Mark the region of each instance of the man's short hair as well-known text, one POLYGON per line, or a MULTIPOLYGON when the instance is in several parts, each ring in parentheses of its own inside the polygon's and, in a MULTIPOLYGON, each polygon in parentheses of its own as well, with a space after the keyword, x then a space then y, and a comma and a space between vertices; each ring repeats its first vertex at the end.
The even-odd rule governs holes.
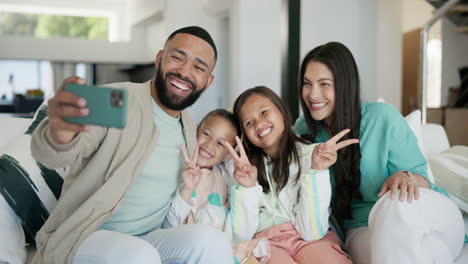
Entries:
POLYGON ((217 60, 217 49, 215 44, 212 38, 208 32, 204 29, 200 27, 196 26, 188 26, 190 27, 185 27, 177 30, 175 31, 167 38, 166 43, 172 39, 177 34, 183 33, 188 34, 190 34, 204 40, 205 41, 211 46, 214 51, 215 56, 215 60, 217 60))

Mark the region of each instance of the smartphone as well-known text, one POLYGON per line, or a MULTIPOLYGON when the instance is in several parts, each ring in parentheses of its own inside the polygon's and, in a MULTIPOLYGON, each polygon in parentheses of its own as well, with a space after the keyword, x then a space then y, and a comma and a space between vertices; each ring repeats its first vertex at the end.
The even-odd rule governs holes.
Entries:
POLYGON ((86 106, 90 111, 88 116, 80 117, 73 117, 65 118, 66 121, 73 123, 88 124, 106 127, 124 128, 126 124, 127 108, 127 104, 128 98, 126 90, 106 87, 72 84, 74 83, 66 85, 65 90, 83 98, 87 101, 86 106))

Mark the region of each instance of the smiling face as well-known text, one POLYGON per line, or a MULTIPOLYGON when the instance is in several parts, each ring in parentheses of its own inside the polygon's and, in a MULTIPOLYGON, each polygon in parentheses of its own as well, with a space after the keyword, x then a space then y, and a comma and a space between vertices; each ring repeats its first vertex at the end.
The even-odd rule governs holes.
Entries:
POLYGON ((205 119, 198 129, 197 134, 197 141, 199 148, 198 159, 197 164, 202 168, 211 168, 223 161, 228 157, 229 153, 228 149, 224 146, 225 140, 234 146, 235 144, 236 129, 229 121, 222 117, 214 115, 205 119))
POLYGON ((303 78, 302 97, 313 119, 317 121, 324 120, 328 125, 332 121, 335 104, 335 90, 333 74, 324 64, 318 62, 312 61, 307 66, 303 78))
POLYGON ((180 111, 193 104, 205 89, 209 87, 213 80, 213 75, 211 74, 215 64, 215 57, 213 48, 204 40, 190 34, 182 33, 176 35, 166 43, 165 49, 159 52, 156 59, 156 67, 157 71, 154 82, 156 94, 152 93, 156 101, 164 110, 173 111, 176 116, 180 111))
POLYGON ((240 121, 246 136, 252 144, 262 149, 269 157, 277 157, 278 155, 280 143, 284 130, 284 119, 279 109, 268 99, 260 94, 254 93, 246 100, 240 111, 240 121))

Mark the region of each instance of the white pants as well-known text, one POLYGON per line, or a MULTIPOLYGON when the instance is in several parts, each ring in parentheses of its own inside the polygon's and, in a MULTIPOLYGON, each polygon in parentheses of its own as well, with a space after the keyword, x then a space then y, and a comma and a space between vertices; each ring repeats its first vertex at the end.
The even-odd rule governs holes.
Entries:
POLYGON ((420 188, 420 199, 411 203, 401 202, 396 198, 390 199, 389 192, 376 202, 369 216, 369 226, 353 229, 348 232, 345 247, 355 264, 410 264, 421 263, 448 264, 453 263, 461 251, 464 241, 464 224, 461 212, 450 199, 434 191, 424 188, 420 188))
POLYGON ((85 239, 76 252, 73 259, 73 264, 167 264, 224 263, 228 264, 233 262, 232 249, 228 238, 226 234, 213 227, 205 225, 198 224, 196 225, 184 225, 169 229, 162 229, 154 231, 145 236, 137 237, 112 231, 104 230, 98 230, 85 239))

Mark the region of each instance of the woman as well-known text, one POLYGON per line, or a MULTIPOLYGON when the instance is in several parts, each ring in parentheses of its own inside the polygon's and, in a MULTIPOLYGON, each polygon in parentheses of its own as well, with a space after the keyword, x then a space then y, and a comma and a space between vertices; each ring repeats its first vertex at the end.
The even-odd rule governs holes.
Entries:
POLYGON ((358 69, 351 53, 343 44, 331 42, 314 49, 307 54, 301 65, 299 82, 302 109, 305 115, 297 120, 294 128, 297 133, 314 142, 324 142, 342 129, 350 128, 351 132, 343 138, 360 138, 360 144, 340 150, 337 161, 333 168, 331 179, 333 188, 332 211, 347 232, 345 247, 355 263, 451 263, 458 255, 463 245, 463 220, 457 207, 446 197, 447 193, 430 182, 427 176, 427 163, 420 150, 415 136, 400 113, 390 105, 382 103, 364 103, 360 101, 360 88, 358 69))

